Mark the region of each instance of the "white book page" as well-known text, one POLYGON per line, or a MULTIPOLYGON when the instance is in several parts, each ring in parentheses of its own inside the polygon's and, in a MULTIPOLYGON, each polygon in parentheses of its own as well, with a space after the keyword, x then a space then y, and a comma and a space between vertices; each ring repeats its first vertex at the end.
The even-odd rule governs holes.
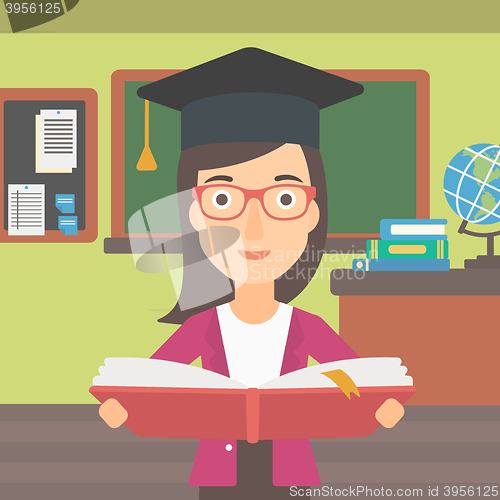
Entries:
MULTIPOLYGON (((247 389, 244 384, 214 372, 182 363, 145 358, 106 358, 104 366, 99 367, 99 376, 94 377, 93 386, 155 387, 202 388, 228 388, 247 389)), ((398 386, 413 386, 413 378, 406 375, 407 368, 401 364, 401 358, 358 358, 321 364, 298 370, 277 378, 259 386, 259 389, 284 388, 306 388, 337 387, 333 381, 321 373, 333 370, 342 370, 349 375, 357 387, 398 386)))
POLYGON ((413 386, 413 380, 411 376, 406 376, 407 368, 401 364, 401 358, 355 358, 316 365, 289 373, 266 383, 260 386, 261 389, 282 388, 309 388, 338 387, 333 381, 321 373, 335 370, 343 370, 353 381, 357 387, 398 386, 413 386))
POLYGON ((203 388, 246 388, 246 386, 234 380, 214 372, 186 364, 169 361, 144 358, 105 358, 105 365, 99 368, 99 376, 94 377, 93 386, 156 387, 203 388))
POLYGON ((60 168, 64 169, 77 167, 77 110, 61 109, 63 110, 41 110, 40 114, 41 118, 41 147, 40 168, 60 168))
POLYGON ((21 184, 8 184, 8 235, 33 236, 43 236, 45 233, 45 184, 33 184, 29 185, 21 184))

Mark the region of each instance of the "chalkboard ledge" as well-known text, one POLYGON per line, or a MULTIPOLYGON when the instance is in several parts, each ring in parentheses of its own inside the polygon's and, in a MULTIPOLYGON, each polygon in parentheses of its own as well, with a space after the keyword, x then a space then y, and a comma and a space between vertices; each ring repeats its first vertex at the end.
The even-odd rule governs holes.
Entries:
MULTIPOLYGON (((325 252, 332 254, 365 254, 366 250, 366 244, 367 238, 357 237, 340 238, 328 237, 326 243, 325 252)), ((131 254, 131 247, 129 238, 125 237, 110 237, 104 239, 104 253, 109 254, 131 254)))

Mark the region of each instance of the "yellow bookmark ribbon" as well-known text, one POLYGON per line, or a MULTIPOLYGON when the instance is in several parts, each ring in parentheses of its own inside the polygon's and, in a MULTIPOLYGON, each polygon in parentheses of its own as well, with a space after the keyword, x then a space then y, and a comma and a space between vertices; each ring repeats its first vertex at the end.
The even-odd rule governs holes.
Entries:
POLYGON ((351 399, 351 393, 353 393, 359 397, 361 396, 357 387, 351 378, 342 370, 333 370, 331 371, 320 373, 326 376, 336 384, 349 399, 351 399))

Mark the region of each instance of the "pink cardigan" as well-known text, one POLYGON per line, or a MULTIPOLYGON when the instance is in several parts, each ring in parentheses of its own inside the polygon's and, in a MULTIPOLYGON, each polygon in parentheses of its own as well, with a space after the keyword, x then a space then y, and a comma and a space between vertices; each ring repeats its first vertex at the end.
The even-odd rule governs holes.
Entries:
MULTIPOLYGON (((216 309, 212 308, 189 318, 153 355, 152 359, 161 359, 189 364, 201 355, 202 367, 229 377, 228 368, 216 309)), ((321 363, 358 357, 354 351, 319 317, 294 307, 280 375, 307 367, 309 355, 321 363)), ((273 482, 275 486, 316 486, 321 484, 309 440, 274 440, 273 445, 273 482)), ((226 440, 201 440, 198 449, 189 482, 193 486, 234 486, 237 481, 237 468, 236 441, 226 440)))

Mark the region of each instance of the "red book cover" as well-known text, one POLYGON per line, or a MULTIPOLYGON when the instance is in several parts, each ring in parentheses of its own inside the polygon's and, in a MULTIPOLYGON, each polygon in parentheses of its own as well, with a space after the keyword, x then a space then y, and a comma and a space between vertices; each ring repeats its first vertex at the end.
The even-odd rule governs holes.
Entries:
POLYGON ((111 398, 115 399, 128 411, 128 418, 124 425, 139 437, 202 439, 232 439, 253 441, 278 439, 306 439, 364 437, 369 435, 380 425, 375 417, 376 410, 388 399, 392 398, 403 404, 417 391, 413 386, 383 387, 359 387, 360 397, 352 394, 350 400, 338 387, 326 388, 234 389, 139 387, 92 386, 90 391, 101 403, 111 398))

